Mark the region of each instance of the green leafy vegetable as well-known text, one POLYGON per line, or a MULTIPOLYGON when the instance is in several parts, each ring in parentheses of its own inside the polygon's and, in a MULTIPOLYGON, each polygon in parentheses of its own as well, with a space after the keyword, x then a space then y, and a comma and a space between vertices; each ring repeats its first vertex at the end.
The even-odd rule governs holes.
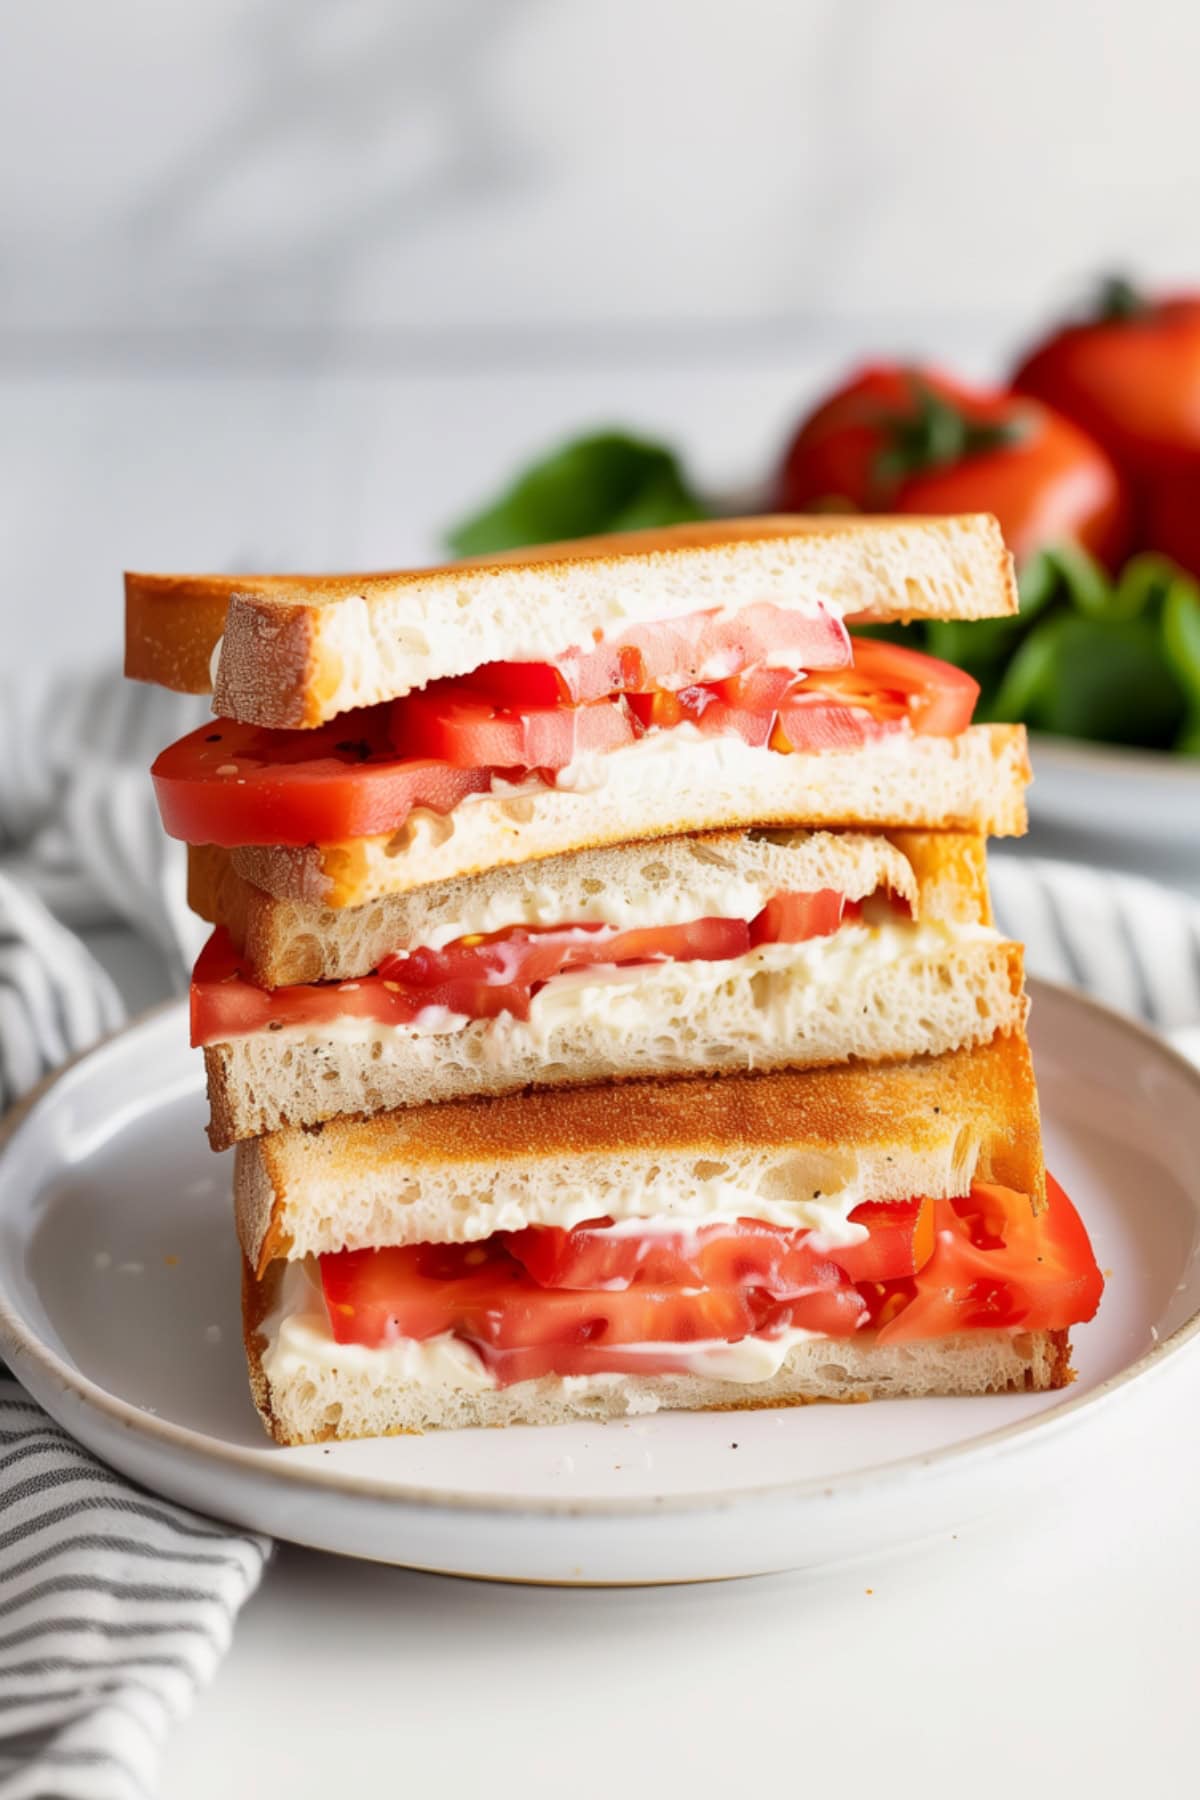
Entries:
POLYGON ((1187 701, 1168 664, 1157 622, 1146 616, 1130 619, 1103 620, 1062 611, 1030 633, 1009 668, 993 705, 997 717, 1024 719, 1032 728, 1056 734, 1114 743, 1169 748, 1184 722, 1187 701))
POLYGON ((1163 599, 1163 629, 1164 645, 1176 677, 1188 694, 1193 708, 1200 715, 1200 589, 1186 579, 1175 579, 1168 588, 1163 599))
POLYGON ((457 556, 479 555, 540 543, 634 529, 659 527, 706 517, 708 512, 688 482, 677 456, 664 446, 613 431, 595 434, 566 444, 525 470, 505 493, 481 511, 456 525, 447 535, 448 546, 457 556))
POLYGON ((978 718, 1022 722, 1039 731, 1113 743, 1172 749, 1200 756, 1200 585, 1164 557, 1146 553, 1129 561, 1115 581, 1077 545, 1064 544, 1036 556, 1020 574, 1020 613, 1014 618, 968 622, 931 622, 904 628, 903 639, 967 670, 982 684, 978 718))

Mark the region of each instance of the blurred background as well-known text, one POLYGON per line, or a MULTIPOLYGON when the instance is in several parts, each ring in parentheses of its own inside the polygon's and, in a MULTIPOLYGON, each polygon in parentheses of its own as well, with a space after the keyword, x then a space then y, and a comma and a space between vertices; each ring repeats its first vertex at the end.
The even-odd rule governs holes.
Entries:
POLYGON ((969 375, 990 376, 1115 263, 1168 287, 1200 269, 1200 174, 1194 114, 1200 11, 1168 0, 756 0, 339 0, 209 0, 203 5, 52 0, 7 12, 0 70, 0 563, 8 656, 91 663, 117 652, 121 567, 388 566, 435 553, 444 528, 561 435, 615 421, 678 444, 706 488, 754 488, 773 464, 804 403, 865 351, 931 355, 969 375))

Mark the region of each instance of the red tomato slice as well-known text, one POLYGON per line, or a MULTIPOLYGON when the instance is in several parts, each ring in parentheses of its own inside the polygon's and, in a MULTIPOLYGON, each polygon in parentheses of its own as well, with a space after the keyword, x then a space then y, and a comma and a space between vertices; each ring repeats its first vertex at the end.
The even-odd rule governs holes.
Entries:
POLYGON ((541 1287, 613 1292, 643 1285, 695 1287, 758 1287, 777 1299, 797 1297, 816 1289, 846 1285, 832 1261, 813 1252, 805 1241, 811 1234, 752 1220, 680 1227, 677 1231, 638 1230, 636 1221, 615 1228, 611 1220, 599 1219, 568 1230, 537 1226, 504 1235, 504 1245, 541 1287))
POLYGON ((612 750, 632 741, 638 726, 623 699, 602 699, 578 705, 550 705, 517 710, 497 709, 486 700, 464 695, 457 682, 437 683, 391 704, 390 733, 397 750, 405 756, 431 758, 464 768, 539 769, 554 771, 564 768, 583 752, 612 750))
MULTIPOLYGON (((894 730, 953 736, 969 724, 978 688, 970 677, 944 663, 897 646, 860 638, 854 667, 819 670, 789 684, 789 673, 755 663, 712 683, 564 704, 498 707, 460 680, 442 682, 388 705, 349 714, 313 731, 275 731, 216 719, 163 751, 151 770, 166 831, 193 844, 295 846, 388 834, 401 828, 415 806, 446 814, 469 794, 487 790, 496 773, 557 771, 585 751, 608 752, 632 741, 641 730, 692 722, 704 733, 733 734, 755 747, 807 751, 854 747, 894 730)), ((729 633, 756 607, 721 628, 729 633)))
POLYGON ((446 814, 468 794, 488 788, 492 770, 454 766, 440 760, 399 758, 386 737, 386 708, 346 714, 316 730, 279 731, 214 719, 161 752, 151 770, 162 821, 168 834, 191 843, 235 847, 248 844, 303 845, 387 833, 401 825, 415 806, 446 814))
POLYGON ((636 657, 642 665, 637 686, 676 689, 721 681, 763 661, 782 662, 790 673, 800 669, 834 669, 850 663, 852 652, 849 636, 840 620, 824 612, 813 618, 760 601, 729 616, 718 610, 652 625, 632 627, 617 640, 623 656, 626 683, 632 687, 636 657))
POLYGON ((711 919, 618 932, 600 925, 572 925, 556 928, 512 928, 485 936, 460 939, 438 950, 422 947, 382 959, 378 972, 352 981, 296 985, 271 991, 253 983, 223 929, 214 932, 198 959, 191 984, 192 1044, 205 1045, 280 1026, 308 1027, 347 1017, 370 1018, 383 1025, 410 1024, 425 1007, 440 1006, 471 1019, 509 1014, 526 1019, 533 993, 546 981, 570 970, 671 961, 724 961, 740 956, 762 942, 798 942, 836 930, 842 907, 841 896, 829 890, 813 895, 787 894, 776 897, 754 921, 711 919))
POLYGON ((844 896, 831 888, 808 893, 785 893, 774 896, 750 924, 750 940, 753 948, 763 943, 784 942, 796 943, 830 935, 839 928, 848 910, 844 896))
POLYGON ((1027 1197, 980 1184, 967 1199, 865 1206, 861 1220, 890 1241, 885 1253, 861 1258, 861 1267, 896 1268, 907 1258, 916 1272, 852 1285, 847 1269, 808 1250, 802 1234, 746 1220, 672 1234, 613 1232, 605 1220, 564 1232, 535 1228, 469 1245, 429 1245, 326 1255, 319 1260, 330 1325, 337 1342, 373 1346, 453 1332, 472 1345, 501 1384, 549 1373, 662 1372, 685 1366, 688 1345, 777 1333, 791 1325, 841 1338, 873 1323, 880 1342, 898 1342, 980 1328, 1062 1329, 1094 1315, 1103 1285, 1085 1229, 1060 1188, 1050 1182, 1050 1207, 1035 1219, 1027 1197), (936 1229, 933 1254, 920 1265, 930 1204, 936 1229))
POLYGON ((618 1292, 547 1289, 536 1284, 494 1238, 480 1245, 430 1246, 341 1253, 319 1259, 331 1328, 337 1341, 376 1347, 405 1337, 421 1341, 450 1330, 471 1344, 501 1385, 538 1376, 614 1372, 665 1372, 685 1366, 687 1347, 700 1342, 736 1342, 747 1335, 781 1329, 794 1321, 810 1329, 849 1334, 866 1309, 853 1289, 821 1291, 792 1302, 776 1302, 756 1288, 727 1286, 696 1289, 673 1285, 640 1285, 618 1292))
POLYGON ((696 722, 704 732, 723 735, 736 734, 753 747, 763 747, 769 742, 776 712, 794 679, 789 671, 769 669, 758 666, 704 688, 687 690, 691 694, 711 695, 696 722))
POLYGON ((686 722, 708 735, 737 735, 753 747, 762 748, 769 742, 777 708, 795 679, 789 672, 756 668, 716 683, 670 691, 663 689, 629 695, 628 702, 643 729, 665 729, 686 722))
POLYGON ((495 1237, 477 1245, 430 1245, 347 1252, 321 1257, 322 1279, 333 1332, 338 1342, 378 1345, 400 1338, 426 1339, 451 1328, 483 1348, 516 1349, 547 1343, 568 1347, 605 1340, 608 1344, 693 1341, 703 1337, 736 1338, 755 1328, 758 1310, 751 1295, 728 1290, 697 1295, 668 1284, 616 1295, 539 1287, 495 1237))
POLYGON ((933 1251, 933 1201, 919 1200, 863 1204, 850 1215, 852 1222, 867 1226, 871 1236, 861 1245, 824 1252, 811 1249, 812 1233, 750 1219, 639 1232, 635 1221, 615 1228, 609 1219, 595 1220, 569 1230, 538 1226, 504 1236, 504 1245, 541 1287, 615 1291, 642 1284, 660 1285, 760 1287, 777 1300, 844 1288, 849 1283, 913 1275, 933 1251))
POLYGON ((591 649, 573 649, 548 663, 487 663, 465 679, 470 688, 488 698, 496 707, 513 708, 584 702, 614 694, 680 688, 723 680, 765 659, 787 662, 787 671, 839 668, 849 663, 852 654, 849 636, 842 622, 825 611, 812 618, 761 601, 728 618, 718 610, 695 613, 659 623, 635 626, 591 649))
POLYGON ((572 926, 560 928, 513 928, 481 938, 459 940, 438 951, 424 948, 382 959, 378 976, 416 992, 430 990, 459 995, 464 1004, 455 1007, 451 999, 443 1002, 471 1016, 484 1016, 467 1004, 475 987, 482 984, 505 994, 505 1009, 526 1018, 531 993, 547 981, 570 970, 668 961, 725 960, 746 954, 750 947, 750 926, 743 920, 707 919, 680 925, 616 932, 603 926, 572 926))
POLYGON ((420 1010, 437 1002, 431 993, 416 994, 372 977, 360 981, 314 984, 271 990, 258 986, 249 978, 224 928, 216 929, 202 950, 193 971, 190 993, 191 1041, 194 1047, 225 1041, 238 1036, 286 1026, 317 1026, 348 1018, 367 1018, 382 1024, 410 1024, 420 1010))
POLYGON ((977 1328, 1019 1327, 1030 1330, 1054 1330, 1090 1319, 1097 1309, 1104 1285, 1083 1222, 1057 1182, 1047 1177, 1048 1207, 1035 1217, 1027 1197, 998 1186, 977 1183, 968 1198, 935 1203, 935 1252, 914 1283, 885 1284, 869 1299, 881 1342, 899 1342, 977 1328))
POLYGON ((816 694, 868 709, 879 722, 907 721, 915 733, 942 736, 956 736, 969 726, 979 694, 979 684, 963 671, 939 659, 886 641, 859 637, 854 640, 854 666, 848 669, 815 673, 804 680, 798 691, 803 694, 816 694))
POLYGON ((925 654, 879 640, 855 638, 853 667, 811 674, 795 685, 779 704, 778 720, 769 742, 776 750, 815 751, 858 747, 894 730, 906 728, 923 735, 956 736, 969 726, 979 692, 978 684, 961 670, 925 654))
POLYGON ((850 1215, 851 1222, 867 1227, 869 1235, 861 1244, 834 1249, 830 1254, 845 1276, 854 1283, 882 1282, 914 1275, 929 1261, 934 1249, 935 1203, 927 1198, 898 1202, 868 1202, 857 1207, 850 1215))
POLYGON ((820 753, 825 751, 856 749, 904 727, 900 719, 880 720, 867 708, 812 691, 797 690, 787 697, 781 707, 768 741, 772 750, 779 752, 820 753))

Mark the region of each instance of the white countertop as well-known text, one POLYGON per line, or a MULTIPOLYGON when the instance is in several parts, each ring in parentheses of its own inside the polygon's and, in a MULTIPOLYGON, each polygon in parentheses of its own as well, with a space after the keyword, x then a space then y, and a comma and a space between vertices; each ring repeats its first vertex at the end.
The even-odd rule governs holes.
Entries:
POLYGON ((1091 1799, 1183 1790, 1200 1692, 1200 1558, 1195 1554, 1200 1503, 1200 1358, 1191 1356, 1094 1428, 1109 1435, 1101 1472, 1046 1493, 1031 1487, 1022 1516, 974 1527, 913 1552, 817 1577, 779 1577, 672 1589, 564 1590, 504 1586, 397 1571, 283 1547, 240 1623, 234 1646, 211 1688, 168 1746, 161 1789, 166 1800, 210 1800, 216 1790, 324 1800, 344 1789, 533 1796, 689 1793, 697 1799, 760 1791, 886 1792, 890 1800, 971 1793, 973 1800, 1087 1791, 1091 1799))

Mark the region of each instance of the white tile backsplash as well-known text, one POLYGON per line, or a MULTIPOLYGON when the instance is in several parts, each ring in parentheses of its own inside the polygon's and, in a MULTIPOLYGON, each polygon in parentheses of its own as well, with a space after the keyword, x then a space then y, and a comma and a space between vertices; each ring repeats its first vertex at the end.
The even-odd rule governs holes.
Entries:
POLYGON ((390 565, 433 551, 438 527, 491 490, 519 458, 579 426, 624 421, 677 438, 712 485, 760 479, 800 401, 856 355, 893 350, 933 352, 972 371, 995 369, 1026 324, 1116 261, 1162 276, 1200 274, 1200 161, 1194 149, 1200 8, 1178 0, 668 0, 53 0, 6 11, 0 63, 0 602, 6 655, 81 662, 117 652, 121 566, 390 565))
POLYGON ((493 331, 689 321, 927 317, 929 310, 1003 321, 1066 291, 1114 257, 1166 272, 1196 266, 1200 160, 1195 156, 1194 83, 1200 60, 1200 10, 1185 0, 781 0, 159 0, 56 0, 8 12, 0 71, 0 217, 4 223, 0 327, 209 333, 493 331))

